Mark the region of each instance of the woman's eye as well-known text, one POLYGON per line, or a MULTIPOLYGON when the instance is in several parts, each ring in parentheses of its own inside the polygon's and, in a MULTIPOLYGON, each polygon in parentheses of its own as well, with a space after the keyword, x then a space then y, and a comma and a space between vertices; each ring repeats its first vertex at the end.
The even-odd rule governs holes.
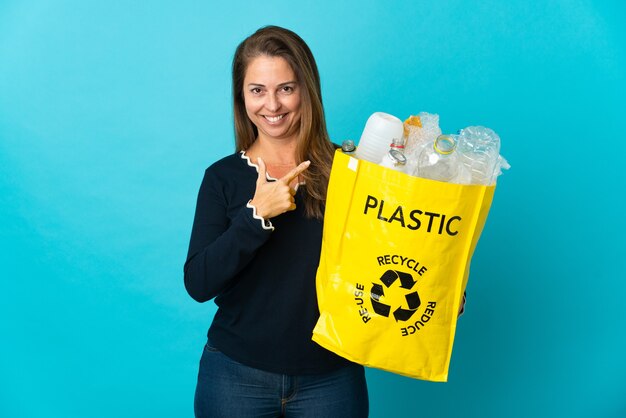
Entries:
POLYGON ((293 92, 294 90, 295 89, 291 86, 284 86, 283 89, 284 92, 289 93, 293 92))
POLYGON ((259 94, 261 93, 261 89, 257 87, 258 88, 253 88, 250 90, 252 94, 259 94))

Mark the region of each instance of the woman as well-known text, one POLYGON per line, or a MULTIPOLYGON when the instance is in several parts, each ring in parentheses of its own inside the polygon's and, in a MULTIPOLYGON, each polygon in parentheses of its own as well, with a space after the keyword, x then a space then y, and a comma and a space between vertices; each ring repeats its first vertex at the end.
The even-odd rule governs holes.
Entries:
POLYGON ((315 290, 315 276, 320 254, 324 203, 334 148, 326 131, 318 70, 310 49, 299 36, 287 29, 271 26, 262 28, 238 45, 233 62, 233 101, 237 152, 215 163, 206 170, 199 194, 187 261, 184 268, 186 290, 196 301, 204 302, 214 298, 218 309, 208 333, 208 340, 202 355, 195 398, 195 412, 198 417, 363 417, 368 415, 368 397, 363 368, 324 349, 311 340, 312 331, 319 315, 315 290))

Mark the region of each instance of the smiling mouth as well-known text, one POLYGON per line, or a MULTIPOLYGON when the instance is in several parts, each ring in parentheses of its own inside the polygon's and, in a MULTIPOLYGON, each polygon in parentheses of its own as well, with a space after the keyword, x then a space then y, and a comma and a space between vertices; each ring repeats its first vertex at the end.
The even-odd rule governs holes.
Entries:
POLYGON ((263 115, 263 116, 267 121, 271 123, 275 123, 281 120, 286 114, 280 114, 282 115, 273 116, 263 115))

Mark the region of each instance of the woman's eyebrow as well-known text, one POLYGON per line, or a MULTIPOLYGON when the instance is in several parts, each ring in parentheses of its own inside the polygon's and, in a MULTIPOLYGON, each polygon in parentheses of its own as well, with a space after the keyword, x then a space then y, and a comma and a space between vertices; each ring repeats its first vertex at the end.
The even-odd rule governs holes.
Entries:
MULTIPOLYGON (((289 81, 281 83, 276 86, 281 87, 291 84, 295 84, 297 83, 294 79, 294 81, 289 81)), ((265 85, 258 83, 248 83, 248 87, 266 87, 265 85)))

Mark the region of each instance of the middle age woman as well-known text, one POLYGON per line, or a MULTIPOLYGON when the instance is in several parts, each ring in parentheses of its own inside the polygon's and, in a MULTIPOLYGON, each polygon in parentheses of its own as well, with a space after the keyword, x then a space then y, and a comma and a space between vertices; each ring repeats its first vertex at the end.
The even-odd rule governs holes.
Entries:
POLYGON ((315 277, 320 255, 324 204, 334 149, 326 130, 318 69, 310 49, 298 35, 284 28, 269 26, 260 29, 241 43, 235 53, 232 76, 236 143, 237 152, 214 163, 207 169, 200 189, 185 269, 185 286, 190 295, 201 303, 214 298, 218 309, 208 332, 208 339, 201 358, 194 404, 197 417, 367 417, 368 397, 363 367, 352 363, 324 349, 311 340, 312 330, 319 316, 315 287, 315 277))

